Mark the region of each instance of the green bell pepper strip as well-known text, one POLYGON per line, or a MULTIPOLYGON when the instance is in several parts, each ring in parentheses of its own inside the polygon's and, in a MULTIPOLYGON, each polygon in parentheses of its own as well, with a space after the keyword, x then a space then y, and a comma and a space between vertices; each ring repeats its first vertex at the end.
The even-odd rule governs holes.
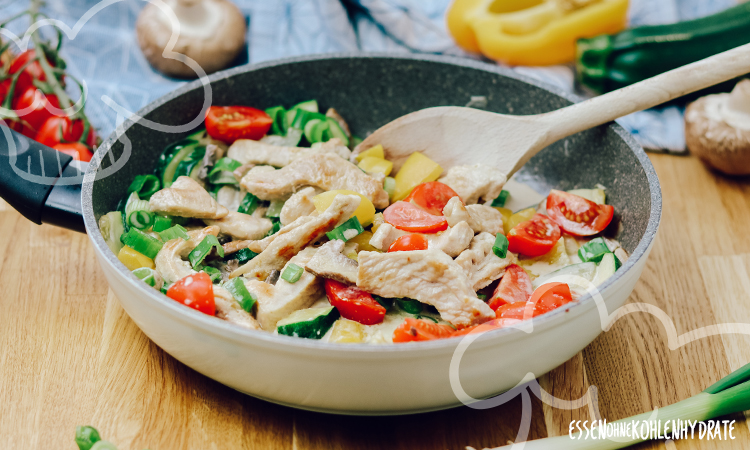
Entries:
POLYGON ((140 230, 131 227, 129 231, 121 236, 121 242, 125 245, 150 258, 154 259, 163 246, 163 243, 157 239, 147 234, 140 230))
POLYGON ((190 240, 190 236, 188 234, 186 229, 182 226, 178 224, 171 227, 158 233, 162 240, 166 242, 174 239, 181 238, 184 240, 190 240))
POLYGON ((218 255, 223 258, 224 256, 224 250, 216 237, 212 235, 208 235, 188 254, 188 259, 194 269, 198 267, 211 252, 215 248, 216 248, 218 255))
POLYGON ((223 287, 229 291, 235 299, 246 312, 251 313, 254 305, 257 301, 254 295, 248 291, 241 278, 237 277, 223 284, 223 287))

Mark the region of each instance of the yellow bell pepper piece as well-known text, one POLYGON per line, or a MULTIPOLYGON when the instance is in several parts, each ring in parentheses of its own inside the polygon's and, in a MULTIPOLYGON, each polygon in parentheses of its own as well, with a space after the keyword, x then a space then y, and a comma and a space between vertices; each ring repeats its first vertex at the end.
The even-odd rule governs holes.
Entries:
POLYGON ((419 152, 413 152, 407 159, 394 178, 396 182, 396 188, 392 200, 395 202, 403 199, 418 185, 425 182, 434 181, 440 176, 443 170, 441 166, 419 152))
POLYGON ((382 159, 385 159, 384 149, 382 145, 379 144, 375 146, 358 154, 355 158, 357 162, 361 162, 364 158, 369 157, 374 157, 382 159))
POLYGON ((357 322, 341 318, 334 323, 330 337, 330 342, 343 343, 359 343, 363 342, 365 335, 363 325, 357 322))
POLYGON ((468 51, 483 53, 486 57, 512 65, 554 65, 574 61, 576 54, 576 41, 581 38, 591 37, 603 34, 613 34, 623 30, 627 24, 628 0, 455 0, 447 15, 448 28, 459 46, 468 51))
POLYGON ((383 214, 381 213, 376 213, 373 219, 371 230, 372 233, 375 233, 381 225, 385 223, 383 214))
POLYGON ((145 267, 153 269, 155 268, 155 264, 153 260, 131 248, 124 245, 118 254, 118 258, 128 269, 132 271, 139 268, 145 267))
POLYGON ((393 162, 377 157, 370 156, 362 159, 358 165, 358 167, 368 173, 381 173, 387 176, 391 173, 393 166, 393 162))
MULTIPOLYGON (((511 210, 503 207, 494 207, 494 209, 498 210, 501 214, 503 219, 503 223, 504 225, 509 222, 510 218, 513 214, 511 210)), ((507 231, 504 233, 507 234, 507 231)))
POLYGON ((532 207, 519 211, 511 216, 506 222, 504 219, 503 225, 506 236, 510 230, 519 224, 526 221, 530 220, 534 216, 536 212, 535 208, 532 207))
POLYGON ((368 198, 356 192, 348 190, 332 190, 320 194, 313 197, 313 203, 317 211, 320 213, 324 212, 332 203, 335 197, 340 194, 347 195, 356 195, 360 197, 361 201, 358 207, 352 215, 357 217, 363 227, 369 225, 372 221, 376 211, 374 206, 368 198))
POLYGON ((363 231, 363 232, 346 242, 349 243, 354 243, 358 244, 359 251, 380 251, 369 244, 369 243, 373 236, 373 233, 369 231, 363 231))

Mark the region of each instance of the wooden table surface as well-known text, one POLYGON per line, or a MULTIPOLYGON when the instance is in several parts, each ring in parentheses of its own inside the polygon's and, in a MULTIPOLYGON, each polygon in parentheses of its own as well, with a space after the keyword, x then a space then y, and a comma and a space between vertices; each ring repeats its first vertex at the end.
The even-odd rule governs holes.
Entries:
MULTIPOLYGON (((185 367, 150 342, 133 323, 112 296, 86 236, 48 226, 36 227, 4 204, 0 214, 0 449, 76 449, 73 439, 76 424, 91 424, 121 450, 218 449, 452 449, 496 447, 516 438, 522 407, 519 399, 490 410, 480 411, 464 408, 406 417, 365 418, 333 416, 294 410, 244 396, 185 367)), ((629 301, 654 304, 669 314, 678 335, 712 324, 731 322, 750 323, 750 179, 728 179, 709 172, 693 157, 651 155, 663 187, 664 207, 661 228, 647 265, 629 301)), ((698 393, 712 383, 750 360, 750 335, 723 335, 699 339, 673 350, 668 345, 664 324, 647 312, 625 315, 575 358, 539 379, 542 386, 560 399, 582 398, 589 386, 597 387, 599 413, 610 421, 665 406, 698 393)), ((533 399, 530 439, 566 433, 571 419, 591 419, 590 407, 571 410, 555 409, 533 399)), ((676 441, 677 449, 738 449, 750 447, 750 434, 744 416, 737 414, 736 441, 676 441)), ((676 448, 674 443, 654 442, 632 448, 676 448)))

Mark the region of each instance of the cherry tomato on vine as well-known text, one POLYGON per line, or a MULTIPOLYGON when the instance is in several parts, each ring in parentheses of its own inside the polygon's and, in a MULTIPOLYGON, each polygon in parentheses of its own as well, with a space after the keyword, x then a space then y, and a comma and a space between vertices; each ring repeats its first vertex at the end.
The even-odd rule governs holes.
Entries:
POLYGON ((56 108, 60 107, 59 101, 56 95, 52 94, 45 94, 40 90, 33 86, 28 88, 15 100, 13 108, 19 116, 35 130, 39 130, 46 120, 55 115, 50 110, 50 106, 56 108), (24 112, 27 108, 28 112, 24 112))
POLYGON ((54 149, 59 151, 72 157, 76 160, 85 162, 89 162, 93 156, 93 154, 90 149, 83 144, 79 142, 74 142, 70 143, 60 143, 53 146, 54 149))
POLYGON ((535 214, 532 219, 519 224, 509 231, 507 237, 509 244, 508 250, 514 253, 519 253, 526 256, 535 257, 543 255, 549 252, 554 246, 561 236, 561 232, 558 225, 545 216, 540 214, 535 214))
MULTIPOLYGON (((13 99, 16 99, 32 85, 32 79, 25 70, 19 75, 15 85, 13 99)), ((5 78, 0 83, 0 103, 4 101, 11 88, 13 78, 13 74, 7 74, 5 78)))
MULTIPOLYGON (((32 49, 31 50, 27 50, 15 57, 10 66, 9 71, 11 74, 15 74, 25 65, 34 58, 36 57, 36 50, 32 49)), ((46 76, 39 61, 37 60, 26 66, 24 70, 29 76, 31 80, 46 81, 46 76)), ((54 66, 51 61, 50 60, 50 65, 54 66)))
POLYGON ((547 199, 546 207, 548 216, 559 225, 564 231, 577 236, 588 236, 596 234, 604 230, 612 220, 614 212, 614 207, 610 205, 598 204, 577 195, 552 189, 547 199))
MULTIPOLYGON (((47 119, 38 131, 36 138, 38 142, 51 147, 59 143, 74 142, 80 141, 84 131, 84 122, 80 119, 71 120, 67 115, 62 117, 54 116, 47 119)), ((96 143, 96 135, 93 126, 90 125, 88 135, 85 142, 89 148, 93 148, 96 143)))
POLYGON ((268 132, 273 122, 270 116, 263 111, 255 108, 244 106, 211 106, 206 113, 205 123, 208 134, 213 138, 227 143, 231 143, 239 139, 248 139, 259 140, 268 132))

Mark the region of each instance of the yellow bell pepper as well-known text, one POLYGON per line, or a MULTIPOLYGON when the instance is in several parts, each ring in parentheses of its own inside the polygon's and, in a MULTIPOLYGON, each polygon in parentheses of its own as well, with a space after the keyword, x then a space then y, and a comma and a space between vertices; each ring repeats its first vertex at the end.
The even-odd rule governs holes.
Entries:
POLYGON ((382 159, 385 159, 384 149, 382 145, 379 144, 375 146, 358 154, 355 158, 357 162, 361 162, 364 158, 369 157, 374 157, 382 159))
POLYGON ((396 188, 394 192, 392 200, 395 202, 403 199, 409 195, 413 188, 422 183, 437 180, 443 170, 441 166, 419 152, 413 152, 407 159, 394 178, 396 182, 396 188))
POLYGON ((393 163, 385 159, 371 156, 363 158, 359 163, 358 167, 368 173, 381 173, 387 176, 391 173, 393 167, 393 163))
POLYGON ((364 330, 364 326, 357 322, 341 318, 334 323, 330 338, 330 342, 345 343, 359 343, 363 341, 365 336, 364 330))
POLYGON ((363 232, 346 242, 349 243, 354 243, 358 244, 359 251, 380 251, 372 246, 369 243, 373 236, 373 233, 369 231, 363 231, 363 232))
MULTIPOLYGON (((503 207, 492 207, 497 210, 501 213, 501 214, 503 218, 503 224, 504 224, 508 223, 510 219, 513 214, 511 210, 503 207)), ((507 232, 504 233, 507 234, 507 232)))
POLYGON ((155 268, 155 264, 153 260, 133 249, 124 245, 118 254, 118 258, 128 269, 132 271, 139 268, 145 267, 153 269, 155 268))
POLYGON ((366 197, 356 192, 348 190, 332 190, 320 194, 313 197, 313 203, 316 209, 320 213, 324 212, 332 203, 335 197, 340 194, 347 195, 356 195, 360 197, 361 201, 353 215, 357 217, 363 227, 369 225, 372 221, 375 214, 376 210, 372 202, 366 197))
POLYGON ((536 209, 532 207, 517 212, 511 216, 506 222, 504 219, 503 225, 506 236, 512 228, 523 222, 530 220, 536 213, 536 209))
POLYGON ((623 30, 627 24, 628 0, 455 0, 447 15, 448 28, 459 46, 471 52, 484 54, 488 58, 512 65, 524 65, 539 66, 561 64, 576 60, 576 41, 580 38, 592 37, 603 34, 613 34, 623 30))

